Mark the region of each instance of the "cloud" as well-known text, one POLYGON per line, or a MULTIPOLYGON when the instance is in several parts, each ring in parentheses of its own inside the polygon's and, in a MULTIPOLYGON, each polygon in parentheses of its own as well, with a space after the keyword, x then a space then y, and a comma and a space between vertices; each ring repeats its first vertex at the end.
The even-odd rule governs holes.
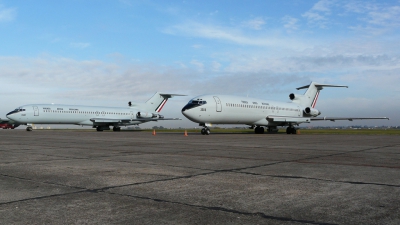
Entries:
POLYGON ((70 42, 70 46, 74 48, 78 48, 83 49, 88 47, 92 44, 89 43, 75 42, 71 43, 70 42))
POLYGON ((326 28, 329 23, 329 21, 328 17, 331 13, 331 6, 333 5, 333 1, 329 0, 320 0, 308 11, 301 15, 307 19, 309 24, 315 26, 317 26, 321 28, 326 28))
POLYGON ((248 28, 255 30, 261 30, 263 25, 267 24, 266 23, 265 21, 262 17, 258 17, 248 21, 242 22, 242 26, 248 28))
POLYGON ((240 29, 240 26, 236 27, 228 27, 212 25, 203 24, 198 22, 188 22, 180 24, 171 26, 164 29, 165 33, 173 35, 179 35, 223 41, 227 43, 242 45, 252 46, 281 48, 297 48, 295 49, 304 48, 310 46, 307 42, 300 42, 295 39, 290 39, 283 37, 277 37, 266 32, 253 35, 240 29))
POLYGON ((151 64, 143 64, 139 66, 135 64, 125 65, 122 63, 110 63, 97 60, 79 61, 67 58, 47 57, 31 58, 9 57, 0 57, 0 70, 2 71, 1 80, 13 86, 17 85, 21 91, 31 87, 36 87, 35 93, 40 93, 51 99, 72 99, 79 100, 83 98, 88 99, 118 99, 122 96, 132 96, 136 95, 140 98, 144 95, 146 100, 148 95, 160 91, 167 91, 176 90, 187 85, 187 79, 183 74, 184 70, 180 71, 171 67, 155 66, 151 64), (48 87, 56 88, 54 90, 48 87))
POLYGON ((293 31, 294 30, 298 30, 298 25, 299 27, 298 22, 299 20, 290 16, 286 16, 282 18, 282 23, 284 23, 284 28, 289 32, 293 31))
POLYGON ((346 2, 343 6, 344 10, 348 13, 352 13, 358 16, 358 20, 365 23, 355 25, 350 27, 350 29, 375 35, 381 35, 388 32, 393 32, 396 28, 400 27, 400 22, 398 18, 400 17, 400 5, 389 5, 384 3, 380 3, 357 1, 352 1, 350 2, 346 2))
POLYGON ((212 71, 216 71, 216 72, 220 71, 220 70, 222 66, 219 62, 213 61, 212 64, 211 69, 212 71))
POLYGON ((0 5, 0 22, 9 22, 14 20, 16 16, 17 13, 15 8, 7 8, 2 5, 0 5))
POLYGON ((191 60, 190 64, 194 65, 197 70, 201 73, 204 72, 204 64, 201 62, 197 60, 191 60))

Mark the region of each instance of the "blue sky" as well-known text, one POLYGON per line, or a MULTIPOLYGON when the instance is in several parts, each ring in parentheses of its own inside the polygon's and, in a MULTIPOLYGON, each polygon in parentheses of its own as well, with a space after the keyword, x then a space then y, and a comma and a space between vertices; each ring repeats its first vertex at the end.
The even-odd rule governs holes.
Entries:
MULTIPOLYGON (((4 115, 15 107, 30 103, 53 103, 122 106, 129 101, 145 101, 157 91, 185 94, 189 96, 170 99, 163 112, 165 116, 182 117, 180 110, 189 99, 201 94, 212 93, 243 95, 260 98, 287 101, 290 93, 303 93, 294 89, 314 81, 331 84, 348 85, 348 89, 323 89, 316 107, 326 116, 390 116, 391 121, 358 121, 351 124, 364 125, 400 125, 400 87, 400 1, 319 0, 253 1, 195 1, 164 1, 128 0, 112 1, 78 0, 58 1, 0 0, 0 73, 2 105, 0 115, 4 115)), ((184 119, 176 125, 196 125, 184 119)), ((313 123, 312 125, 342 124, 337 123, 313 123)))

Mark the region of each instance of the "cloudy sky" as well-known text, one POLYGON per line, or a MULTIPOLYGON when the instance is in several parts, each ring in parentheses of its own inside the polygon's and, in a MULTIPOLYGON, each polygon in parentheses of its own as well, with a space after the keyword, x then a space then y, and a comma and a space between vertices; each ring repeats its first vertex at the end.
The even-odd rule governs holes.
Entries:
MULTIPOLYGON (((167 117, 183 117, 180 111, 187 101, 198 95, 216 93, 287 101, 290 93, 304 93, 294 89, 314 81, 329 84, 346 85, 350 88, 325 88, 321 93, 316 108, 322 111, 322 116, 391 116, 391 121, 355 121, 350 124, 359 125, 400 125, 400 0, 287 0, 283 1, 265 0, 244 1, 234 0, 203 1, 191 0, 171 1, 127 0, 70 0, 52 1, 0 0, 0 94, 1 98, 0 117, 20 105, 36 103, 52 103, 86 105, 126 106, 128 101, 145 101, 157 91, 184 94, 189 96, 170 99, 162 113, 167 117)), ((177 123, 168 121, 167 126, 193 126, 197 125, 184 119, 177 123)), ((342 123, 323 123, 315 122, 311 125, 338 125, 342 123)), ((150 127, 164 123, 149 123, 150 127)))

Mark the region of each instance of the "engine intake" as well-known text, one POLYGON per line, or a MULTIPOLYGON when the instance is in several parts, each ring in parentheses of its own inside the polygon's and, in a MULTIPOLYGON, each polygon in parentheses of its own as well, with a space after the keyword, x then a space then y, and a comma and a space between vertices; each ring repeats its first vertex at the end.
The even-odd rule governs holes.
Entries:
POLYGON ((307 115, 313 116, 317 116, 321 114, 322 113, 318 110, 314 108, 307 107, 304 109, 304 113, 307 115))
POLYGON ((296 96, 294 95, 296 94, 292 93, 289 95, 290 100, 294 100, 296 96))

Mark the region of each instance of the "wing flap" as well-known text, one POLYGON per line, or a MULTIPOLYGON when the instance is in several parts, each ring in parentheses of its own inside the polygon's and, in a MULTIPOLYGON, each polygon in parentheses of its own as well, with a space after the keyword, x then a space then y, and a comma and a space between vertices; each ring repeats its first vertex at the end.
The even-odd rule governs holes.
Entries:
POLYGON ((381 119, 385 119, 389 120, 389 118, 387 117, 314 117, 316 118, 311 118, 311 121, 333 121, 333 122, 337 120, 347 120, 351 121, 356 120, 366 120, 381 119))
POLYGON ((92 118, 89 120, 95 123, 120 123, 128 121, 127 119, 117 119, 101 118, 92 118))
POLYGON ((267 116, 266 120, 267 119, 270 122, 279 122, 296 123, 309 123, 311 120, 311 118, 307 117, 293 117, 275 116, 267 116))
POLYGON ((92 122, 98 124, 105 123, 103 124, 116 123, 129 123, 137 121, 142 122, 152 121, 165 120, 182 120, 179 118, 136 118, 132 119, 130 118, 120 119, 102 118, 93 118, 89 120, 92 122))

